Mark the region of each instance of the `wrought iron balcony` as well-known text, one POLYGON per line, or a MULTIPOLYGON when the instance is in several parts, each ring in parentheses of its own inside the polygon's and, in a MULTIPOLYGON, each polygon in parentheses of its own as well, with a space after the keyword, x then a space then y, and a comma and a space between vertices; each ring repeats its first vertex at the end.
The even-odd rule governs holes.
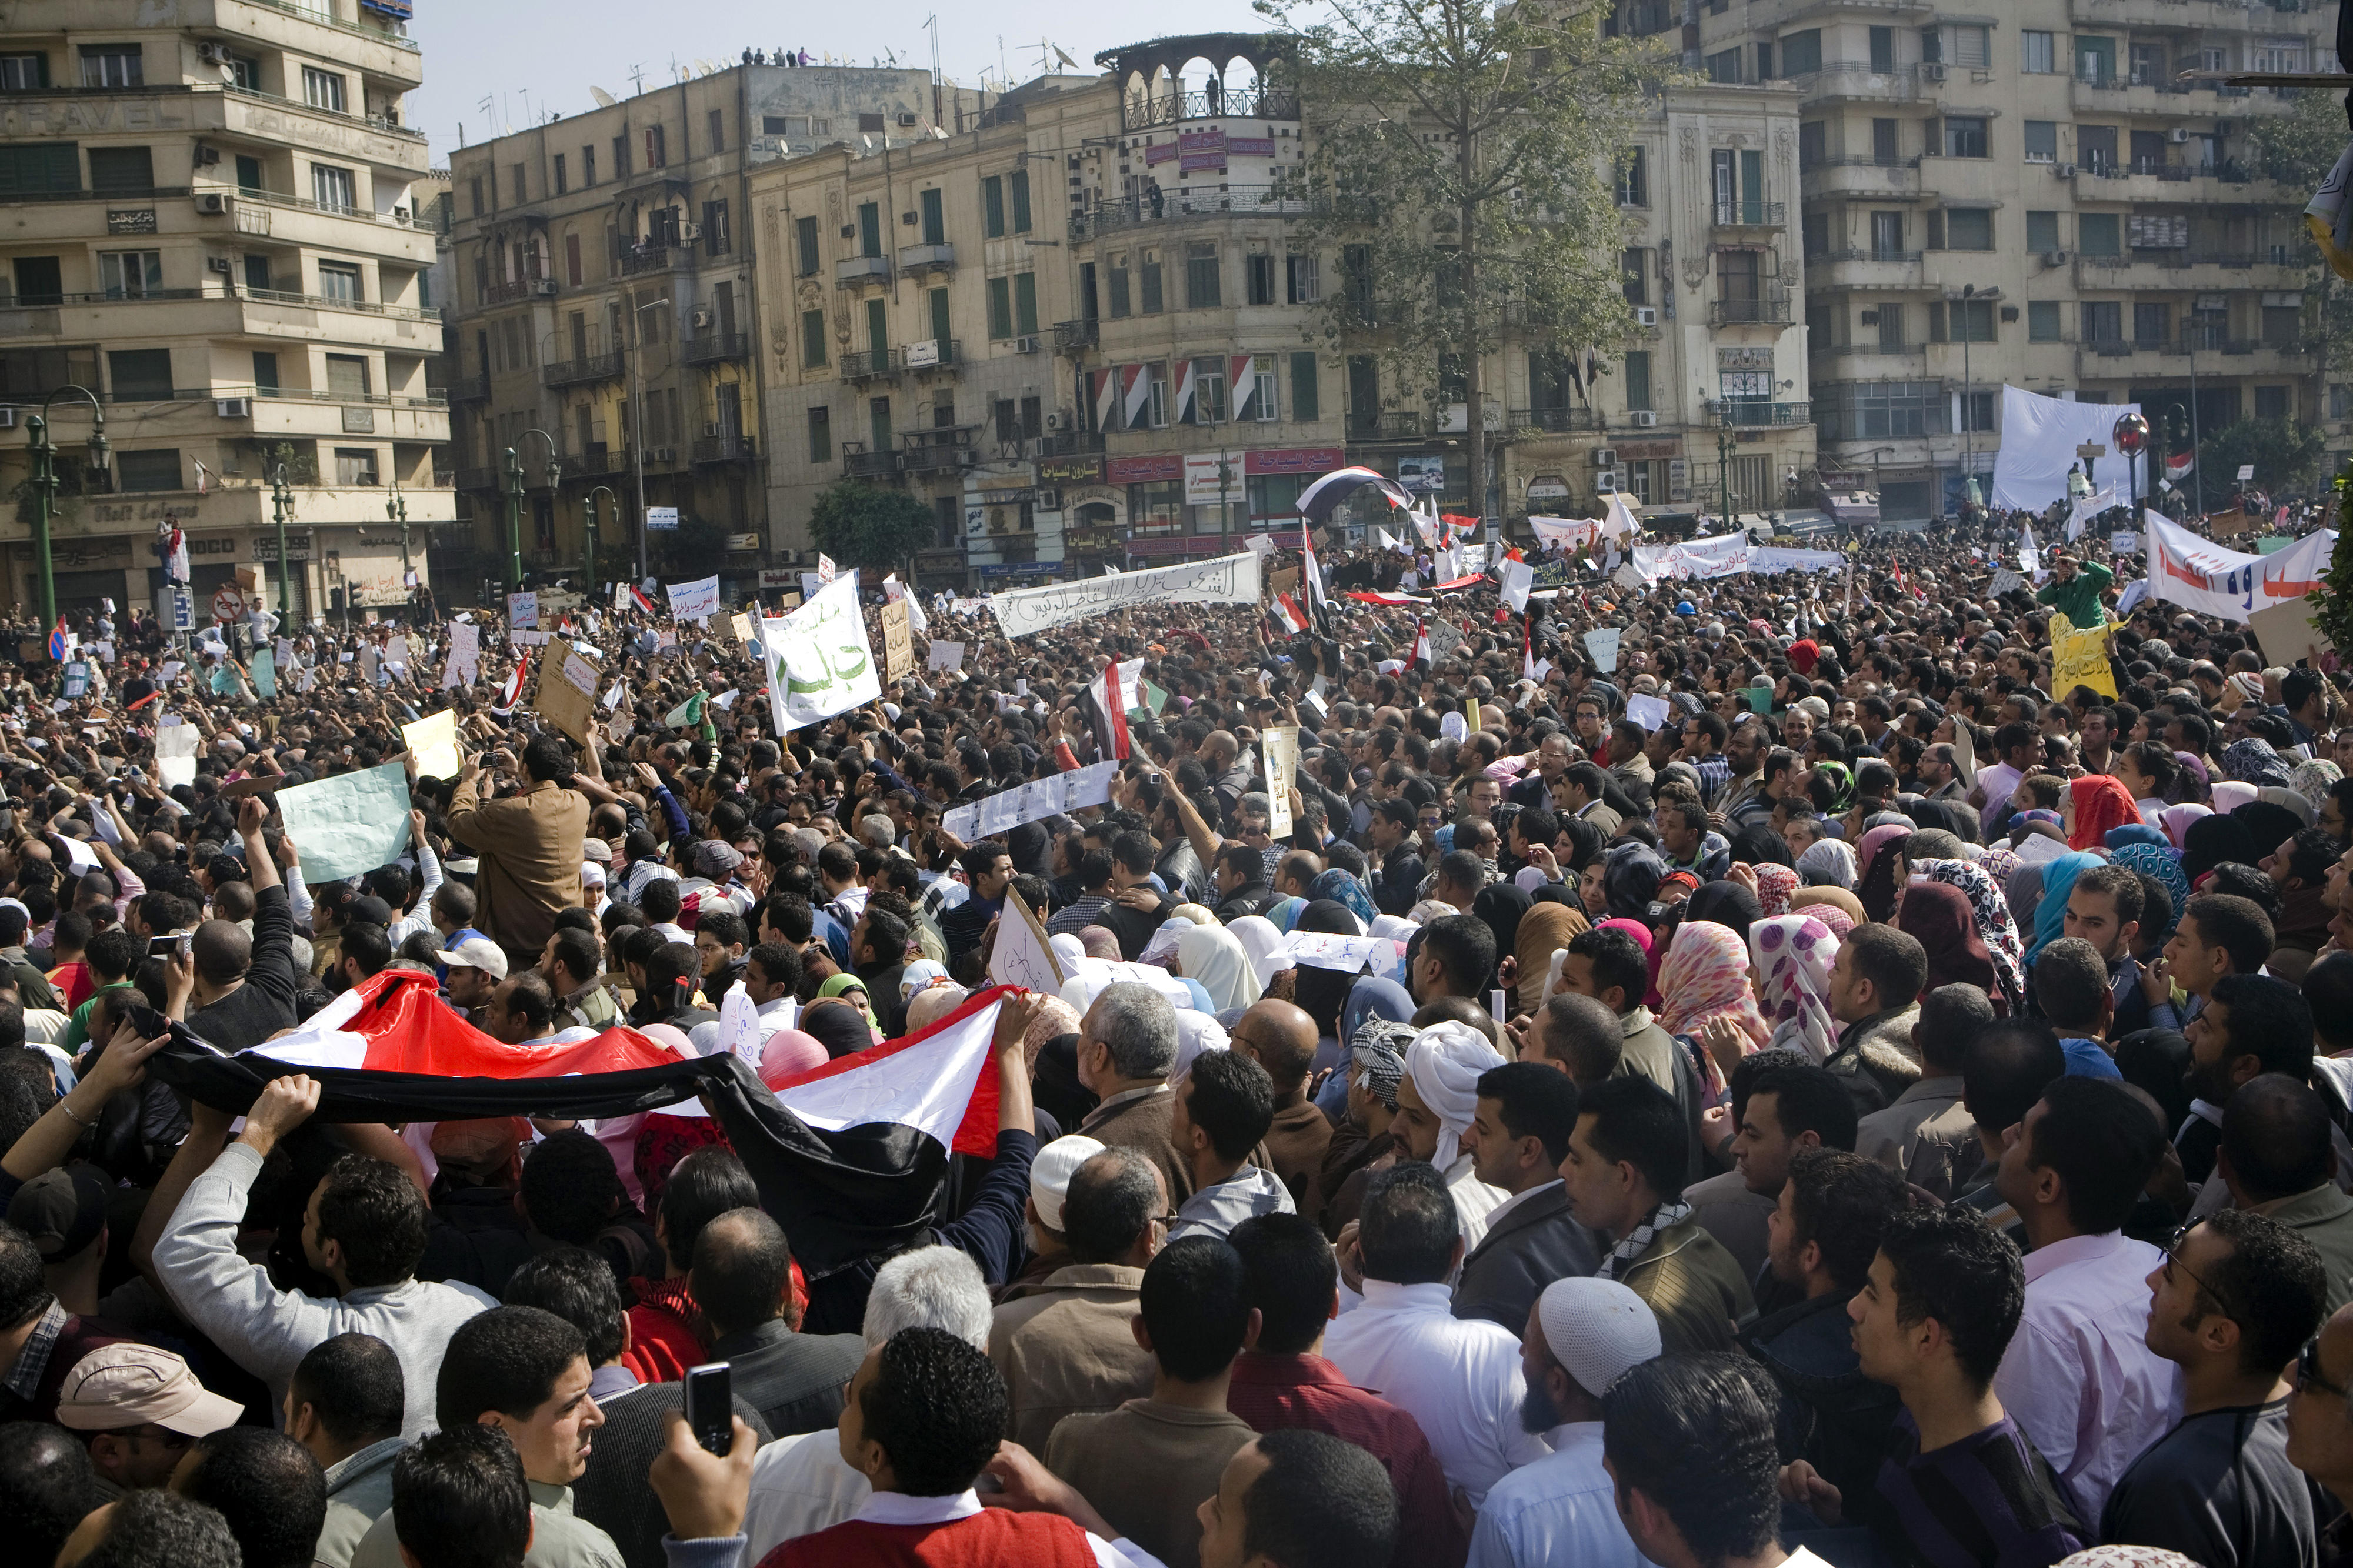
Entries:
POLYGON ((617 353, 591 355, 568 361, 551 363, 542 365, 543 384, 550 389, 619 378, 626 373, 623 356, 617 353))
POLYGON ((749 335, 739 331, 713 332, 681 339, 680 353, 682 363, 696 365, 744 359, 749 354, 749 335))

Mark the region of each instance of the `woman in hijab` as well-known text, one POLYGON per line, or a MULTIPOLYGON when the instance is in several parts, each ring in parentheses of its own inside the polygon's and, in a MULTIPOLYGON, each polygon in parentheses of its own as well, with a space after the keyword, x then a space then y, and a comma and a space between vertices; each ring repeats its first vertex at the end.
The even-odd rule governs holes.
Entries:
POLYGON ((2226 779, 2259 786, 2273 785, 2285 786, 2289 781, 2289 770, 2285 762, 2267 741, 2256 736, 2250 736, 2234 742, 2223 751, 2221 760, 2226 779))
POLYGON ((1289 934, 1294 928, 1301 913, 1306 907, 1307 900, 1290 896, 1271 906, 1263 914, 1280 933, 1289 934))
POLYGON ((2166 837, 2177 850, 2185 848, 2188 831, 2195 822, 2211 815, 2211 807, 2192 803, 2168 806, 2161 815, 2166 837))
POLYGON ((1360 1026, 1368 1019, 1377 1018, 1398 1024, 1409 1024, 1416 1009, 1410 994, 1397 982, 1367 975, 1356 979, 1347 994, 1341 1016, 1342 1045, 1353 1045, 1360 1026))
MULTIPOLYGON (((1327 1066, 1338 1057, 1340 1013, 1357 975, 1312 965, 1299 965, 1294 975, 1293 1001, 1313 1018, 1319 1031, 1318 1066, 1327 1066)), ((1329 900, 1304 903, 1294 926, 1298 931, 1353 936, 1362 934, 1352 913, 1344 906, 1329 900)))
POLYGON ((1335 867, 1321 873, 1311 884, 1310 900, 1337 901, 1357 918, 1361 928, 1368 925, 1377 912, 1363 883, 1345 870, 1335 867))
POLYGON ((1859 901, 1852 893, 1841 889, 1826 888, 1803 889, 1793 897, 1791 914, 1806 916, 1821 923, 1842 942, 1856 926, 1865 923, 1859 901))
POLYGON ((1830 977, 1841 942, 1829 927, 1805 911, 1761 920, 1750 931, 1749 944, 1761 1008, 1773 1029, 1766 1048, 1802 1048, 1818 1064, 1835 1051, 1838 1026, 1829 1009, 1830 977))
MULTIPOLYGON (((2295 789, 2278 786, 2263 786, 2258 793, 2258 804, 2267 804, 2290 813, 2295 816, 2302 826, 2311 826, 2316 823, 2316 807, 2295 789)), ((2263 842, 2262 829, 2256 829, 2258 843, 2263 842)))
POLYGON ((2141 822, 2135 822, 2110 828, 2103 837, 2101 846, 2113 851, 2133 844, 2161 846, 2167 843, 2163 831, 2141 822))
POLYGON ((2337 763, 2325 760, 2310 760, 2297 763, 2289 773, 2289 786, 2309 802, 2316 815, 2320 811, 2333 784, 2344 776, 2337 763))
POLYGON ((1519 1011, 1532 1015, 1546 995, 1546 987, 1553 973, 1552 955, 1565 950, 1569 940, 1588 928, 1588 923, 1579 912, 1562 902, 1546 901, 1534 903, 1518 922, 1514 952, 1517 960, 1517 995, 1519 1011))
POLYGON ((1116 934, 1104 926, 1091 925, 1082 929, 1078 935, 1086 956, 1110 962, 1121 962, 1123 957, 1116 934))
POLYGON ((1927 971, 1924 990, 1956 983, 1970 984, 1994 997, 2001 994, 1991 957, 1976 930, 1974 913, 1967 895, 1949 884, 1931 880, 1912 884, 1905 892, 1896 927, 1917 939, 1927 953, 1927 971))
POLYGON ((2111 774, 2090 774, 2072 781, 2069 787, 2068 814, 2073 822, 2068 840, 2070 848, 2082 851, 2101 845, 2107 831, 2119 826, 2140 823, 2142 816, 2130 793, 2111 774))
POLYGON ((1262 990, 1273 973, 1293 965, 1284 949, 1285 937, 1264 917, 1252 915, 1239 918, 1225 928, 1240 944, 1250 961, 1254 976, 1262 990))
POLYGON ((2023 945, 2006 897, 1999 884, 1980 866, 1963 860, 1939 859, 1922 862, 1915 869, 1931 879, 1956 888, 1970 904, 1974 928, 1993 963, 2000 992, 1992 994, 1998 1005, 2006 1001, 2010 1016, 2022 1012, 2024 999, 2023 945))
MULTIPOLYGON (((1786 914, 1789 908, 1789 899, 1801 884, 1798 872, 1790 865, 1767 863, 1746 868, 1753 875, 1756 894, 1761 913, 1767 918, 1786 914)), ((1742 879, 1739 875, 1743 868, 1735 866, 1735 879, 1742 879)))
POLYGON ((2203 803, 2208 797, 2212 783, 2206 762, 2194 753, 2178 751, 2173 753, 2179 766, 2175 780, 2162 798, 2169 805, 2203 803))
MULTIPOLYGON (((1314 1101, 1338 1126, 1348 1108, 1351 1074, 1346 1068, 1349 1054, 1377 1037, 1387 1040, 1386 1031, 1396 1031, 1400 1044, 1413 1034, 1409 1021, 1417 1008, 1405 987, 1392 980, 1367 975, 1353 977, 1345 993, 1338 1017, 1338 1032, 1333 1038, 1335 1058, 1344 1069, 1331 1074, 1314 1101)), ((1301 966, 1301 976, 1313 973, 1313 966, 1301 966)), ((1318 1058, 1324 1054, 1319 1043, 1318 1058)))
POLYGON ((1753 866, 1775 865, 1792 866, 1793 860, 1786 842, 1763 823, 1752 823, 1738 830, 1730 839, 1731 858, 1736 863, 1753 866))
POLYGON ((1663 860, 1656 852, 1638 843, 1626 843, 1612 849, 1607 858, 1603 878, 1607 913, 1613 918, 1643 920, 1668 869, 1663 860))
POLYGON ((1530 894, 1510 883, 1491 883, 1475 896, 1471 913, 1488 926, 1493 935, 1499 966, 1502 959, 1516 953, 1519 928, 1532 905, 1530 894))
POLYGON ((1027 822, 1016 826, 1006 836, 1007 850, 1017 874, 1036 876, 1045 879, 1051 878, 1052 838, 1043 822, 1027 822))
POLYGON ((1706 1046, 1703 1031, 1720 1019, 1744 1038, 1743 1055, 1763 1047, 1773 1033, 1750 992, 1747 943, 1729 928, 1711 921, 1687 921, 1675 931, 1658 980, 1662 999, 1659 1022, 1670 1034, 1687 1037, 1706 1046))
POLYGON ((1711 921, 1731 930, 1745 943, 1751 927, 1764 914, 1755 892, 1735 881, 1723 880, 1707 883, 1692 895, 1686 904, 1683 922, 1711 921))
POLYGON ((1597 929, 1623 931, 1644 953, 1648 973, 1648 988, 1642 1000, 1644 1005, 1655 1010, 1662 1004, 1659 990, 1659 976, 1665 952, 1652 929, 1643 921, 1625 918, 1613 918, 1600 922, 1597 929))
POLYGON ((2262 857, 2247 823, 2234 813, 2227 816, 2210 816, 2193 824, 2185 837, 2181 870, 2192 889, 2215 865, 2230 861, 2253 866, 2262 857))
POLYGON ((1815 841, 1798 859, 1797 868, 1801 880, 1806 887, 1828 886, 1852 890, 1858 879, 1853 850, 1841 840, 1826 838, 1815 841))
POLYGON ((1227 928, 1215 924, 1198 926, 1187 924, 1176 943, 1177 974, 1198 982, 1207 993, 1212 1016, 1247 1007, 1260 999, 1261 990, 1246 949, 1227 928))
POLYGON ((823 1043, 813 1036, 797 1027, 776 1031, 763 1043, 759 1066, 761 1080, 772 1089, 792 1077, 825 1065, 832 1057, 823 1043))
POLYGON ((1582 873, 1588 865, 1603 857, 1607 847, 1607 839, 1597 825, 1586 819, 1574 817, 1558 818, 1559 838, 1568 842, 1566 851, 1556 848, 1556 858, 1565 875, 1573 878, 1582 873))
MULTIPOLYGON (((2033 936, 2026 949, 2024 967, 2030 974, 2042 949, 2064 936, 2063 923, 2068 901, 2074 881, 2083 872, 2105 862, 2088 852, 2070 852, 2040 866, 2040 894, 2035 908, 2033 936)), ((2019 907, 2013 896, 2012 908, 2019 907)))
POLYGON ((822 998, 810 1004, 801 1013, 798 1028, 819 1042, 831 1060, 866 1049, 876 1042, 872 1028, 862 1011, 854 1003, 837 998, 822 998))
POLYGON ((1859 897, 1869 920, 1879 922, 1891 921, 1901 885, 1896 879, 1901 842, 1916 829, 1907 818, 1899 826, 1891 824, 1872 828, 1864 834, 1857 851, 1861 868, 1859 897))
POLYGON ((2154 878, 2165 886, 2171 902, 2171 919, 2161 932, 2148 929, 2148 920, 2153 911, 2144 910, 2142 940, 2155 939, 2158 944, 2168 939, 2190 897, 2189 883, 2181 869, 2181 853, 2169 846, 2137 843, 2126 845, 2113 851, 2114 862, 2137 873, 2154 878))

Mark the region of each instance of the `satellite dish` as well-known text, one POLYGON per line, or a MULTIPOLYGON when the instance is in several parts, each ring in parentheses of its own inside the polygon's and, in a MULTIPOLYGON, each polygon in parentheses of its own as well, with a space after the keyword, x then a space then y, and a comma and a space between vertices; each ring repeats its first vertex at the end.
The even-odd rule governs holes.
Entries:
POLYGON ((1053 53, 1062 65, 1073 70, 1078 70, 1082 68, 1074 59, 1059 46, 1053 46, 1053 53))
POLYGON ((602 88, 592 85, 589 90, 596 103, 601 107, 614 107, 617 101, 613 95, 602 88))
POLYGON ((707 59, 697 58, 694 61, 695 68, 699 74, 706 75, 715 73, 718 68, 707 59))
POLYGON ((873 145, 873 141, 871 134, 861 134, 861 144, 864 149, 871 151, 873 145))

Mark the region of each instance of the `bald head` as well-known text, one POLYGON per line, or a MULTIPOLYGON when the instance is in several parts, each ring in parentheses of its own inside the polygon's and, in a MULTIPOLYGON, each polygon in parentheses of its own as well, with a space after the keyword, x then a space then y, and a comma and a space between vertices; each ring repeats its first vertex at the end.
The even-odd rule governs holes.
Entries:
POLYGON ((1541 1005, 1528 1032, 1524 1059, 1544 1062, 1567 1074, 1581 1087, 1591 1087, 1616 1074, 1623 1053, 1623 1027, 1618 1016, 1598 999, 1566 991, 1549 998, 1541 1005))
POLYGON ((190 949, 197 975, 209 985, 218 987, 235 984, 244 978, 250 965, 252 944, 250 936, 237 925, 228 921, 216 919, 203 921, 194 933, 190 949))
POLYGON ((1249 1006, 1229 1033, 1233 1050, 1256 1061, 1267 1071, 1279 1098, 1297 1092, 1303 1085, 1318 1045, 1319 1030, 1311 1016, 1291 1002, 1268 997, 1249 1006))

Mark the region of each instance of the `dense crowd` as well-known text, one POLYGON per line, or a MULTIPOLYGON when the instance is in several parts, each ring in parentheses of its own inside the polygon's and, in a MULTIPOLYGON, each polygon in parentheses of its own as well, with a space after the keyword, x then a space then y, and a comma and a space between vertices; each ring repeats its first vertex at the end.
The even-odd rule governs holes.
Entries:
POLYGON ((2049 616, 2096 626, 2143 567, 2091 531, 2001 595, 2022 518, 1853 547, 1844 570, 1639 585, 1584 555, 1516 616, 1490 582, 1430 591, 1444 557, 1329 550, 1304 633, 1266 605, 1156 604, 1008 641, 978 602, 931 598, 915 667, 869 705, 777 735, 761 653, 732 624, 550 601, 527 634, 484 610, 297 629, 262 617, 188 638, 111 612, 24 636, 0 693, 0 1538, 55 1568, 789 1568, 806 1564, 1404 1565, 2337 1564, 2353 1556, 2353 724, 2343 673, 2269 659, 2247 630, 2146 597, 2111 624, 2109 691, 2053 686, 2049 616), (809 1143, 795 1094, 993 1005, 993 1142, 938 1166, 913 1242, 820 1264, 786 1230, 826 1210, 698 1101, 600 1118, 330 1119, 336 1073, 273 1068, 250 1104, 191 1092, 183 1058, 328 1040, 399 981, 517 1061, 623 1031, 681 1061, 732 1053, 750 1063, 766 1125, 809 1143), (406 758, 408 842, 393 864, 311 881, 277 794, 406 758), (961 808, 1104 762, 1110 801, 979 837, 961 808), (535 710, 557 660, 592 664, 601 700, 575 742, 535 710), (1060 989, 996 989, 999 956, 1034 919, 1060 989), (733 1438, 688 1426, 686 1378, 726 1363, 733 1438), (454 777, 421 766, 401 728, 451 709, 464 757, 454 777), (1111 665, 1133 670, 1122 724, 1088 693, 1111 665))

